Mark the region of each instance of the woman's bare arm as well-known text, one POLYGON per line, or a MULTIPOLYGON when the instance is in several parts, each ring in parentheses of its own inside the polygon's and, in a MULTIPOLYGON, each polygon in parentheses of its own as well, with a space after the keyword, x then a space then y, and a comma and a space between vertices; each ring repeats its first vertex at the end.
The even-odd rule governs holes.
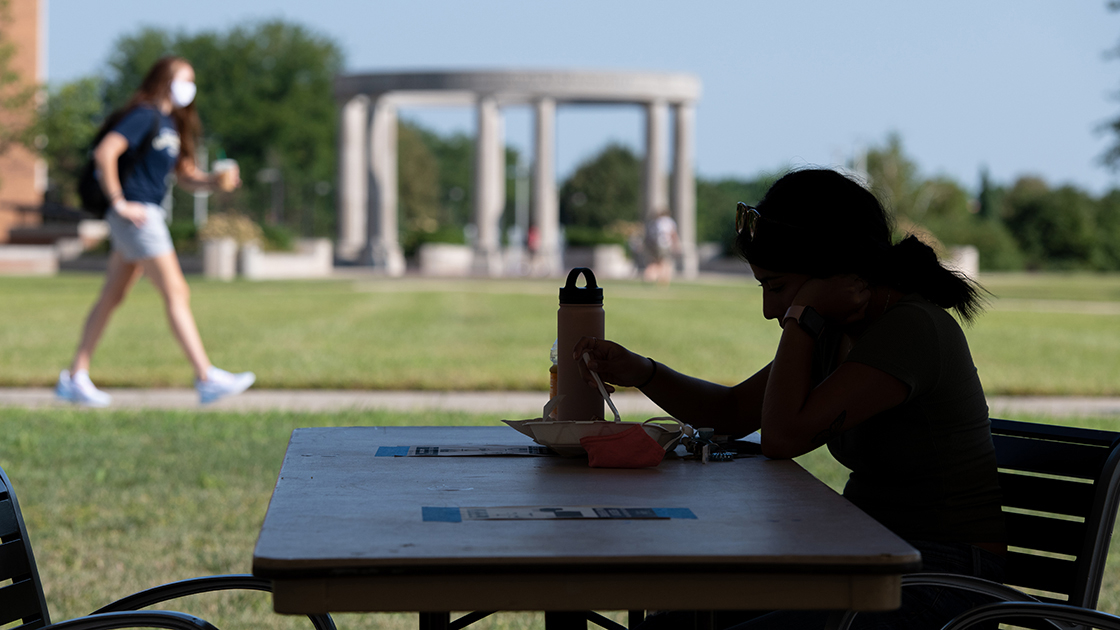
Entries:
MULTIPOLYGON (((765 389, 761 414, 763 452, 767 457, 784 458, 795 457, 821 446, 833 436, 850 429, 871 417, 903 403, 909 394, 909 387, 898 379, 876 368, 857 363, 843 363, 827 378, 814 388, 812 382, 812 364, 816 340, 791 319, 786 321, 765 389)), ((860 280, 839 278, 815 279, 804 284, 793 303, 812 307, 824 317, 836 322, 857 321, 863 318, 869 293, 860 280)))
MULTIPOLYGON (((738 385, 728 386, 714 383, 679 373, 664 365, 632 352, 615 342, 585 337, 575 347, 575 356, 580 357, 586 351, 592 359, 589 368, 599 373, 605 382, 623 386, 638 387, 649 398, 674 417, 697 427, 711 427, 718 433, 739 437, 757 430, 761 423, 762 399, 770 369, 769 365, 738 385)), ((580 363, 589 387, 595 388, 595 383, 580 363)))
POLYGON ((128 150, 128 140, 121 134, 115 131, 109 131, 93 151, 93 158, 100 176, 100 185, 110 205, 119 215, 139 226, 145 222, 147 214, 142 204, 127 201, 124 197, 122 184, 118 170, 118 159, 128 150))
POLYGON ((189 192, 211 192, 216 190, 216 175, 212 173, 207 173, 200 170, 191 160, 180 160, 176 166, 176 185, 189 192))
POLYGON ((711 427, 719 434, 724 434, 738 438, 760 429, 763 395, 771 368, 769 364, 744 381, 734 386, 721 385, 679 373, 659 362, 655 376, 641 391, 672 416, 696 427, 711 427))

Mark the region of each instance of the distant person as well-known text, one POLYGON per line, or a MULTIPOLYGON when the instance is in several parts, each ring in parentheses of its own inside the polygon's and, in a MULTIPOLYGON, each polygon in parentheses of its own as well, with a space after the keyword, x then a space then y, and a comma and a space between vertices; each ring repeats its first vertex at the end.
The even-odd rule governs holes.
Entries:
MULTIPOLYGON (((194 369, 196 389, 203 404, 246 390, 256 379, 252 372, 233 374, 212 365, 205 351, 189 303, 189 292, 169 234, 166 213, 160 205, 168 189, 170 176, 174 171, 178 184, 188 190, 217 190, 218 176, 199 171, 193 158, 201 127, 194 105, 196 90, 194 69, 185 59, 166 56, 155 63, 125 107, 111 114, 101 129, 107 131, 92 153, 103 191, 111 206, 105 215, 111 230, 112 249, 103 290, 85 322, 80 343, 69 369, 61 371, 55 393, 60 399, 86 406, 107 406, 112 396, 94 387, 88 372, 93 354, 115 308, 120 305, 141 274, 147 276, 163 298, 172 331, 194 369), (118 160, 128 152, 139 158, 122 181, 118 168, 118 160)), ((241 186, 236 169, 230 177, 229 189, 241 186)))
POLYGON ((655 282, 663 286, 669 285, 672 279, 676 260, 680 250, 680 241, 676 223, 667 210, 662 210, 646 223, 646 250, 648 258, 643 274, 644 281, 655 282))
MULTIPOLYGON (((741 383, 729 387, 688 376, 607 340, 583 338, 573 354, 591 353, 589 368, 614 385, 636 387, 668 413, 686 422, 737 437, 760 430, 763 454, 772 458, 792 458, 825 446, 851 472, 843 496, 922 552, 923 571, 957 573, 1002 582, 1006 542, 999 481, 985 395, 962 328, 947 309, 970 322, 981 310, 980 288, 940 264, 933 250, 912 235, 894 244, 890 219, 872 192, 836 171, 815 169, 790 172, 772 186, 757 207, 738 204, 736 247, 761 285, 763 316, 783 327, 773 360, 741 383)), ((900 610, 858 615, 854 628, 933 629, 987 598, 953 589, 904 588, 900 610)), ((824 628, 828 611, 779 611, 766 614, 717 612, 718 628, 744 623, 735 630, 824 628)), ((651 614, 642 629, 683 627, 691 622, 691 613, 651 614)))
POLYGON ((527 249, 530 255, 535 255, 540 246, 540 235, 538 227, 535 225, 530 225, 527 230, 526 243, 527 249))

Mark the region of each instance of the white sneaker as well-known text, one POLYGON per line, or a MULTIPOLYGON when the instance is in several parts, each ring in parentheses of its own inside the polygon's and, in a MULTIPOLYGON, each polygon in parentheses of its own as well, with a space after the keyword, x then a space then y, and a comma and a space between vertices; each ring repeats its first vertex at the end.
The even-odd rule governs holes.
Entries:
POLYGON ((72 374, 67 370, 61 370, 56 390, 56 396, 61 400, 89 407, 105 407, 109 405, 112 399, 111 395, 96 388, 90 379, 87 372, 83 370, 72 374))
POLYGON ((240 394, 250 387, 255 381, 255 375, 252 371, 236 374, 211 366, 207 373, 207 380, 203 381, 196 379, 195 387, 199 394, 201 404, 209 404, 227 396, 240 394))

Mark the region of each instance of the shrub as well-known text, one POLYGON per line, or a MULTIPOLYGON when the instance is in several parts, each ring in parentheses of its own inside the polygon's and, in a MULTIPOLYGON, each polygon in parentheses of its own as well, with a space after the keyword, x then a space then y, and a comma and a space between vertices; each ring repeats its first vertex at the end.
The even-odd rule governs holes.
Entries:
POLYGON ((586 247, 609 244, 626 244, 626 237, 617 231, 586 226, 570 225, 565 227, 565 239, 568 246, 577 247, 586 247))
POLYGON ((234 213, 220 213, 209 216, 206 224, 198 231, 198 238, 205 240, 212 240, 222 238, 232 238, 240 245, 250 242, 262 242, 265 237, 261 227, 257 223, 247 216, 234 213))
POLYGON ((295 249, 295 245, 296 235, 294 231, 282 225, 261 224, 260 229, 264 237, 263 248, 267 250, 280 251, 291 251, 295 249))
POLYGON ((168 227, 171 238, 176 252, 182 254, 192 254, 198 251, 198 231, 193 223, 185 222, 172 222, 168 227))
POLYGON ((465 244, 466 240, 463 228, 456 225, 442 225, 433 231, 415 230, 407 230, 402 233, 401 241, 405 256, 410 257, 415 256, 420 246, 427 243, 465 244))

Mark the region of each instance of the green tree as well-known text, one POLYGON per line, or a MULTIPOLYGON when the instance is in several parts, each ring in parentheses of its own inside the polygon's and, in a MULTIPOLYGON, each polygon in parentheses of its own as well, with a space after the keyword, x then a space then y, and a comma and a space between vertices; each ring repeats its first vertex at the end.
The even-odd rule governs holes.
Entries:
POLYGON ((401 216, 406 231, 435 232, 442 224, 446 224, 446 218, 441 215, 439 181, 440 166, 435 156, 430 150, 424 140, 418 127, 407 122, 401 122, 398 126, 398 155, 399 201, 401 216))
MULTIPOLYGON (((1101 162, 1105 165, 1113 170, 1120 170, 1120 116, 1102 126, 1116 138, 1113 144, 1101 157, 1101 162)), ((1107 56, 1113 58, 1120 58, 1120 43, 1107 52, 1107 56)), ((1120 11, 1120 0, 1110 0, 1107 4, 1109 11, 1120 11)))
POLYGON ((580 164, 572 175, 560 187, 560 218, 564 225, 601 230, 618 221, 639 221, 639 197, 642 163, 628 148, 617 144, 610 144, 599 153, 580 164))
POLYGON ((105 74, 106 78, 103 88, 103 102, 106 112, 123 107, 140 84, 150 68, 159 58, 171 54, 177 54, 177 37, 164 30, 149 27, 143 29, 137 34, 118 38, 110 54, 105 74))
POLYGON ((988 219, 998 219, 1004 190, 991 181, 987 167, 981 167, 980 176, 980 186, 977 200, 978 206, 978 213, 981 218, 988 219))
POLYGON ((1098 234, 1099 256, 1102 268, 1110 270, 1120 270, 1120 190, 1114 189, 1098 200, 1097 232, 1098 234))
POLYGON ((473 220, 473 177, 474 143, 473 137, 460 133, 442 136, 430 130, 414 126, 417 133, 436 160, 438 167, 438 198, 444 218, 449 225, 461 228, 473 220))
MULTIPOLYGON (((423 242, 439 242, 462 243, 464 239, 463 227, 473 222, 474 138, 460 132, 444 136, 410 121, 402 121, 398 127, 398 145, 399 181, 402 240, 406 254, 411 255, 423 242)), ((515 202, 514 179, 506 177, 506 205, 503 226, 512 222, 512 212, 515 202)), ((507 170, 518 163, 519 156, 515 148, 506 146, 505 153, 507 170)))
POLYGON ((997 216, 984 217, 980 212, 973 212, 979 208, 968 192, 959 183, 944 177, 925 181, 921 183, 915 209, 923 218, 922 224, 911 224, 929 230, 940 242, 948 246, 959 245, 971 245, 978 248, 981 270, 1007 270, 1022 269, 1023 256, 1012 234, 997 216))
POLYGON ((89 146, 96 134, 103 114, 101 83, 98 78, 85 78, 51 88, 34 127, 36 136, 46 139, 42 154, 47 163, 50 176, 46 197, 48 201, 76 207, 80 205, 77 190, 77 178, 87 158, 89 146))
POLYGON ((441 139, 431 132, 411 122, 401 121, 398 126, 398 179, 401 241, 407 256, 413 255, 419 245, 425 242, 462 242, 463 237, 462 226, 466 223, 456 223, 451 220, 452 213, 446 204, 441 203, 441 180, 442 164, 431 147, 432 143, 439 144, 441 139))
POLYGON ((1096 226, 1096 203, 1088 194, 1069 185, 1052 191, 1040 177, 1021 177, 1006 194, 1002 211, 1006 224, 1021 246, 1029 267, 1063 269, 1096 267, 1100 265, 1096 226))
MULTIPOLYGON (((239 161, 246 186, 239 192, 218 198, 219 205, 232 206, 264 218, 272 203, 272 183, 257 175, 265 173, 282 188, 284 222, 303 231, 329 235, 334 229, 334 206, 331 186, 336 168, 336 104, 333 97, 333 79, 343 66, 342 51, 332 39, 296 24, 275 20, 218 32, 209 31, 191 35, 148 28, 119 40, 111 57, 105 90, 105 104, 110 108, 121 106, 135 89, 153 62, 163 55, 174 54, 187 58, 194 66, 199 90, 197 105, 211 159, 225 153, 239 161)), ((177 203, 187 203, 188 197, 177 198, 177 203)))
POLYGON ((896 131, 888 135, 885 146, 871 148, 867 154, 867 167, 872 189, 896 216, 917 222, 921 222, 921 216, 915 216, 915 207, 920 180, 916 163, 906 155, 903 149, 901 137, 896 131))
POLYGON ((697 179, 696 203, 697 239, 701 242, 719 242, 725 254, 734 252, 736 203, 740 201, 755 206, 778 176, 770 174, 762 174, 754 178, 746 180, 727 178, 715 180, 697 179))

